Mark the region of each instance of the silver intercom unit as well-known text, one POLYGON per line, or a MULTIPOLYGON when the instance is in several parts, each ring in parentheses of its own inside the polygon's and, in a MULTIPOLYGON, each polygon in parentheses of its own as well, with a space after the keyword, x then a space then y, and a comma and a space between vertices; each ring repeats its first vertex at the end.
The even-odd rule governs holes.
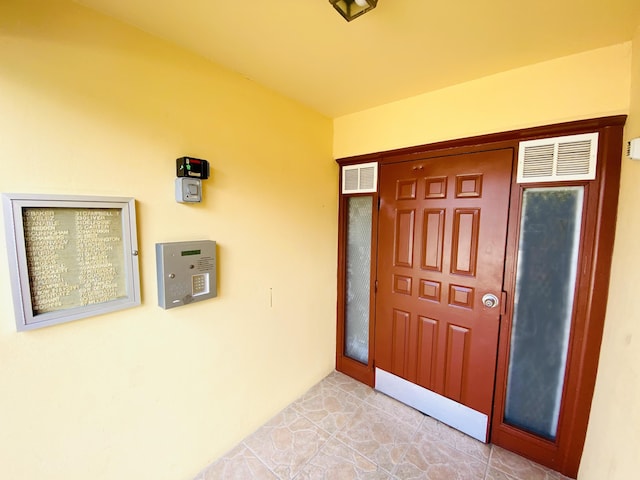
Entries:
POLYGON ((205 240, 203 241, 196 241, 161 243, 156 244, 157 281, 158 285, 158 303, 161 308, 168 309, 212 298, 217 296, 216 269, 216 242, 205 240))
POLYGON ((200 179, 196 178, 179 177, 175 179, 175 198, 178 203, 198 203, 202 201, 202 185, 200 179))

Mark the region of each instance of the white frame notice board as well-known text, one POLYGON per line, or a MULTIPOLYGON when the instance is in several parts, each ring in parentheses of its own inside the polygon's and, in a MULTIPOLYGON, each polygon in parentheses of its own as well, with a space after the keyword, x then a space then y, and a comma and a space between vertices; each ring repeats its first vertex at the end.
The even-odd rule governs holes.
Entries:
POLYGON ((131 198, 6 193, 2 195, 16 326, 18 331, 36 329, 140 305, 139 265, 136 226, 135 200, 131 198))

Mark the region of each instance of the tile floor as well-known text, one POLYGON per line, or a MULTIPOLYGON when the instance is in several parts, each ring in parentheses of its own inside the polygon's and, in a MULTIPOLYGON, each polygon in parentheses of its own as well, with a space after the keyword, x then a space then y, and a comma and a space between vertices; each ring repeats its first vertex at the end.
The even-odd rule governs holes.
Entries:
POLYGON ((338 372, 333 372, 299 399, 282 411, 226 455, 202 471, 194 480, 343 480, 360 479, 383 480, 558 480, 568 478, 498 447, 481 443, 338 372))

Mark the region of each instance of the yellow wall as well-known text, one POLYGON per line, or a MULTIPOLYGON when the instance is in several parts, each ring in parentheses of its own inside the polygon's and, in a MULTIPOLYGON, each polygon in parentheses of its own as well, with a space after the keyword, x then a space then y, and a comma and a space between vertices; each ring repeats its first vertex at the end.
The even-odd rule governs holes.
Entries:
POLYGON ((141 307, 30 332, 15 333, 4 235, 0 235, 0 475, 1 479, 187 479, 196 473, 331 371, 334 366, 337 214, 337 168, 332 157, 332 125, 331 120, 193 55, 68 1, 52 0, 3 0, 0 4, 0 192, 124 196, 137 198, 143 303, 141 307), (165 312, 157 306, 154 243, 195 239, 215 239, 219 246, 219 298, 165 312), (200 156, 211 161, 212 178, 204 182, 204 203, 195 206, 174 202, 175 158, 184 155, 200 156))
POLYGON ((629 60, 632 44, 625 43, 505 72, 334 119, 334 154, 337 158, 445 140, 593 117, 627 113, 629 99, 629 60))
MULTIPOLYGON (((580 471, 580 478, 586 480, 615 479, 625 480, 638 477, 640 470, 640 310, 638 304, 640 281, 640 250, 637 245, 640 234, 640 222, 638 216, 638 207, 640 203, 640 161, 623 158, 617 225, 608 308, 596 387, 583 459, 580 471)), ((625 130, 625 139, 640 138, 640 26, 636 31, 633 43, 631 97, 630 111, 625 130)))
MULTIPOLYGON (((58 0, 3 0, 0 4, 0 192, 130 196, 137 199, 143 303, 141 307, 31 332, 15 333, 4 238, 0 236, 0 402, 0 477, 15 479, 60 479, 189 478, 331 370, 334 363, 337 169, 332 158, 454 138, 577 119, 630 112, 626 137, 640 137, 640 33, 630 42, 519 69, 350 115, 332 121, 200 58, 70 2, 58 0), (154 243, 204 238, 219 241, 220 298, 165 312, 156 305, 154 243), (209 158, 214 176, 206 182, 202 205, 180 205, 173 200, 174 159, 184 154, 209 158)), ((638 452, 640 336, 636 303, 640 258, 636 244, 640 233, 634 206, 640 203, 640 164, 624 159, 612 284, 599 376, 580 479, 632 479, 640 468, 638 452)))
MULTIPOLYGON (((341 157, 482 134, 573 120, 617 114, 628 114, 627 137, 640 137, 640 34, 636 34, 635 41, 526 67, 335 119, 334 124, 334 156, 341 157)), ((585 450, 578 479, 583 480, 626 480, 637 477, 640 469, 640 316, 637 302, 640 282, 640 225, 637 207, 640 203, 640 163, 624 159, 611 286, 599 372, 585 450)))

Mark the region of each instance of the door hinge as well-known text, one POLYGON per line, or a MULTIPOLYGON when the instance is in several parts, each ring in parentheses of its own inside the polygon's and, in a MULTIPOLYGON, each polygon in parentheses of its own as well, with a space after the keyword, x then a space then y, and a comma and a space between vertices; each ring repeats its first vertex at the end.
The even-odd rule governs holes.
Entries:
POLYGON ((378 282, 377 278, 374 282, 374 293, 377 293, 378 289, 378 282))

